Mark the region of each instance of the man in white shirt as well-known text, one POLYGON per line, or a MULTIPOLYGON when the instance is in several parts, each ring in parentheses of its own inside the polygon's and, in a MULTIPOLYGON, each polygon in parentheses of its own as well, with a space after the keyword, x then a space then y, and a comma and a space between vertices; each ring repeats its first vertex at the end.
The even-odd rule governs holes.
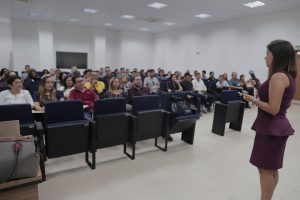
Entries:
POLYGON ((206 109, 209 113, 212 105, 212 104, 215 100, 214 96, 210 94, 207 94, 207 88, 204 83, 202 79, 201 78, 201 73, 197 72, 196 75, 195 79, 192 81, 193 87, 193 91, 197 92, 199 95, 201 99, 201 104, 204 105, 203 109, 201 110, 205 113, 206 113, 206 109))
POLYGON ((150 89, 150 93, 157 93, 159 92, 160 84, 158 80, 155 76, 155 71, 152 69, 150 69, 149 72, 150 76, 145 78, 144 81, 144 87, 148 87, 150 89))

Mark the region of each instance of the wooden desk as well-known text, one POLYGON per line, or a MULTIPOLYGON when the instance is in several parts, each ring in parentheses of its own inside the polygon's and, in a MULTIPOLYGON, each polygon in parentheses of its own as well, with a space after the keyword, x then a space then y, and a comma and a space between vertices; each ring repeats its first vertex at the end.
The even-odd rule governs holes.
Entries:
POLYGON ((41 171, 40 169, 36 177, 22 179, 14 180, 1 184, 0 185, 0 199, 3 200, 38 200, 38 186, 37 184, 42 182, 42 178, 41 171))

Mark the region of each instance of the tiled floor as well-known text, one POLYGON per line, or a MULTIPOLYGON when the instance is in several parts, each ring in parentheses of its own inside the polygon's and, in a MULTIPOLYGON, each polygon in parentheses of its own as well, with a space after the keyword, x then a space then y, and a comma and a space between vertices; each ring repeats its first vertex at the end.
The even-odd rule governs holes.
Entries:
MULTIPOLYGON (((175 135, 175 141, 169 144, 168 152, 163 152, 155 148, 153 140, 137 143, 137 158, 133 161, 122 155, 122 146, 97 151, 97 167, 95 171, 88 168, 84 161, 84 154, 48 160, 46 167, 48 177, 47 181, 39 185, 39 196, 41 200, 126 200, 211 200, 259 200, 259 179, 257 169, 248 162, 253 143, 254 134, 250 129, 257 112, 256 108, 246 109, 242 132, 234 132, 227 128, 225 138, 211 133, 213 113, 207 114, 197 122, 195 141, 193 146, 180 142, 180 134, 175 135)), ((274 196, 273 200, 300 200, 300 134, 299 105, 293 105, 288 114, 291 123, 296 131, 295 135, 289 138, 284 161, 284 167, 280 172, 279 184, 274 196)))

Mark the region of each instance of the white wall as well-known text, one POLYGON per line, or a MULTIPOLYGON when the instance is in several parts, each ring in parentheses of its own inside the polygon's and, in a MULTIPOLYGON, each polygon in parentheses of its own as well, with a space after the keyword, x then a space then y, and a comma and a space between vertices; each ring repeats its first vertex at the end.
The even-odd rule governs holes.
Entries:
POLYGON ((40 60, 40 64, 38 69, 43 69, 47 68, 48 69, 55 65, 55 54, 53 46, 53 37, 52 24, 48 22, 38 22, 38 26, 39 42, 40 60))
POLYGON ((155 35, 154 50, 154 62, 155 66, 168 66, 170 69, 183 71, 183 69, 198 70, 206 69, 208 71, 213 70, 218 74, 225 72, 231 73, 233 71, 237 71, 248 75, 248 70, 253 69, 259 77, 266 77, 267 73, 264 58, 267 44, 272 40, 282 38, 290 41, 295 45, 300 43, 300 28, 299 24, 300 14, 300 9, 268 15, 249 18, 191 27, 180 30, 161 33, 155 35))
POLYGON ((150 67, 153 67, 153 35, 149 33, 138 32, 128 31, 122 31, 121 42, 121 60, 120 62, 121 66, 130 67, 128 68, 134 69, 132 68, 137 68, 141 69, 142 68, 146 69, 150 67))
POLYGON ((11 40, 11 30, 10 7, 9 0, 3 0, 1 1, 0 14, 0 68, 4 67, 8 67, 12 65, 11 56, 12 47, 11 40))
POLYGON ((121 38, 120 40, 121 35, 120 31, 112 30, 108 29, 105 31, 106 37, 106 65, 111 67, 114 68, 117 66, 120 66, 121 46, 121 38))

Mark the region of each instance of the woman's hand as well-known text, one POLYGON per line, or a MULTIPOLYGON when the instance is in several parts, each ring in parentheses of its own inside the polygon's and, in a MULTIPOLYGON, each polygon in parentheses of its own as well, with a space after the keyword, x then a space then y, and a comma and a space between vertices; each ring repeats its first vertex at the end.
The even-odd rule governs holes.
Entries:
POLYGON ((243 99, 249 102, 252 102, 255 98, 252 96, 247 94, 243 94, 243 99))

